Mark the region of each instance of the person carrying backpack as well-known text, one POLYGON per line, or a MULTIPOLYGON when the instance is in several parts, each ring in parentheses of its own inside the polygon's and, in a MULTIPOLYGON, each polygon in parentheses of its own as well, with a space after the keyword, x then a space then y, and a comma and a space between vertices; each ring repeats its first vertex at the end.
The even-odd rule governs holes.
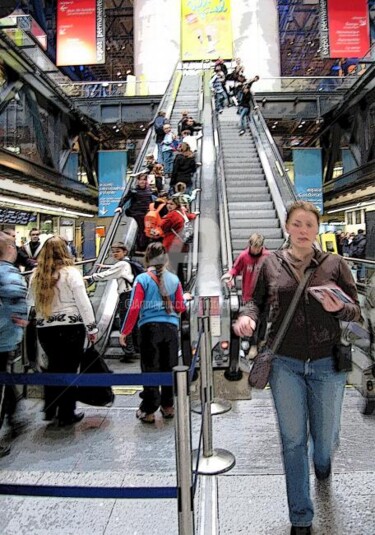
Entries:
POLYGON ((185 243, 182 235, 186 220, 190 221, 195 219, 200 212, 195 212, 193 213, 187 212, 182 203, 180 198, 176 197, 168 199, 167 206, 169 211, 167 215, 163 217, 161 227, 164 233, 163 245, 168 253, 171 267, 175 271, 182 282, 184 281, 183 267, 184 263, 184 256, 189 250, 189 245, 185 243))
MULTIPOLYGON (((100 281, 111 280, 116 279, 118 286, 118 293, 119 297, 118 306, 120 329, 125 319, 128 309, 132 287, 135 276, 144 271, 143 266, 138 267, 135 262, 130 260, 127 256, 128 250, 123 242, 115 242, 111 247, 112 256, 116 261, 114 265, 102 264, 98 265, 106 271, 95 273, 83 278, 90 283, 100 281)), ((126 348, 123 348, 124 355, 119 362, 126 362, 137 355, 136 332, 129 335, 126 348)))
MULTIPOLYGON (((129 340, 129 335, 137 321, 141 334, 141 366, 142 372, 170 372, 178 362, 178 337, 179 315, 186 310, 184 298, 191 299, 191 295, 187 294, 183 295, 182 287, 177 277, 167 269, 168 259, 165 249, 160 242, 155 242, 148 245, 145 256, 145 261, 148 268, 146 272, 137 277, 134 283, 129 310, 120 334, 120 345, 127 347, 129 340)), ((144 386, 140 396, 142 401, 136 413, 136 417, 143 422, 151 424, 155 422, 155 412, 160 408, 163 418, 173 418, 174 414, 173 397, 173 386, 144 386)))
POLYGON ((166 206, 166 202, 161 201, 159 202, 155 201, 149 205, 149 210, 145 216, 144 224, 145 226, 145 235, 149 238, 154 241, 158 240, 164 237, 164 233, 161 227, 162 219, 161 213, 166 206))

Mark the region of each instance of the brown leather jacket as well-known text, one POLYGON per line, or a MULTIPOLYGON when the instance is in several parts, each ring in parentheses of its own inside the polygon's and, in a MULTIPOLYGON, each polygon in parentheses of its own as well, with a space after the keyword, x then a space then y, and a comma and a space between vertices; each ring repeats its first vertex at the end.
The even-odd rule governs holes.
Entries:
MULTIPOLYGON (((332 355, 333 346, 339 341, 341 336, 340 321, 357 321, 361 318, 361 314, 356 287, 352 274, 344 259, 340 256, 322 252, 316 250, 310 266, 315 269, 297 306, 291 322, 277 353, 306 361, 327 357, 332 355), (316 299, 307 292, 307 288, 326 284, 333 281, 344 290, 356 302, 352 304, 345 304, 343 309, 336 313, 326 312, 316 299)), ((288 261, 285 251, 276 251, 266 258, 261 268, 252 300, 245 306, 241 315, 246 315, 257 321, 261 313, 270 306, 269 320, 272 324, 266 346, 271 346, 280 325, 299 283, 295 274, 288 261)))

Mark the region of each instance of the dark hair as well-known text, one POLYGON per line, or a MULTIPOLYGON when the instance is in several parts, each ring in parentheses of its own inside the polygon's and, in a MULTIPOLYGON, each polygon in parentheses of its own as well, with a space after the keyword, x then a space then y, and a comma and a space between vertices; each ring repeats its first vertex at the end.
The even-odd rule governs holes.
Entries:
POLYGON ((168 256, 164 247, 161 242, 154 242, 149 244, 146 250, 145 255, 145 263, 147 267, 154 266, 156 271, 156 274, 159 280, 159 289, 163 302, 165 308, 167 313, 170 314, 173 310, 173 305, 166 289, 163 276, 166 266, 168 263, 168 256))

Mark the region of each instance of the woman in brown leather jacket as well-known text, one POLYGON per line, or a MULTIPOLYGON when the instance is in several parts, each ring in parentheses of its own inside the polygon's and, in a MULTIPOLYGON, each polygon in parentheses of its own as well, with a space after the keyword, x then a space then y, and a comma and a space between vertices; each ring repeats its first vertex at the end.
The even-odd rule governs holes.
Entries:
POLYGON ((275 252, 267 257, 262 266, 252 300, 246 306, 233 328, 239 336, 251 336, 256 327, 257 320, 267 303, 271 309, 269 320, 272 324, 267 345, 271 345, 305 270, 310 267, 314 268, 306 288, 297 306, 289 326, 272 364, 270 384, 277 414, 282 444, 290 519, 292 524, 291 535, 310 535, 314 511, 309 489, 309 469, 308 446, 309 432, 313 443, 313 459, 316 478, 320 482, 330 478, 332 455, 338 443, 341 411, 346 377, 345 371, 337 371, 334 353, 341 336, 340 321, 358 321, 361 315, 355 283, 346 262, 341 256, 320 252, 313 247, 319 227, 319 212, 313 204, 303 201, 297 201, 289 208, 286 221, 286 229, 290 236, 290 248, 275 252), (313 286, 326 286, 335 283, 351 298, 352 302, 344 304, 340 299, 327 290, 323 290, 321 302, 311 295, 308 289, 313 286))

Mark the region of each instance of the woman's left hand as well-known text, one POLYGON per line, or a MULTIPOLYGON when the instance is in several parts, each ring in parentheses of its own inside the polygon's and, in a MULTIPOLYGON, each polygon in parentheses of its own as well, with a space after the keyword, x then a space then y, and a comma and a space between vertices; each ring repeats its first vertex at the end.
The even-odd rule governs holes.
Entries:
POLYGON ((325 311, 333 313, 338 312, 344 308, 344 303, 338 298, 335 295, 328 291, 326 291, 322 290, 323 295, 320 302, 324 309, 325 311))
POLYGON ((119 338, 119 342, 122 347, 126 347, 126 336, 122 334, 120 334, 119 338))

